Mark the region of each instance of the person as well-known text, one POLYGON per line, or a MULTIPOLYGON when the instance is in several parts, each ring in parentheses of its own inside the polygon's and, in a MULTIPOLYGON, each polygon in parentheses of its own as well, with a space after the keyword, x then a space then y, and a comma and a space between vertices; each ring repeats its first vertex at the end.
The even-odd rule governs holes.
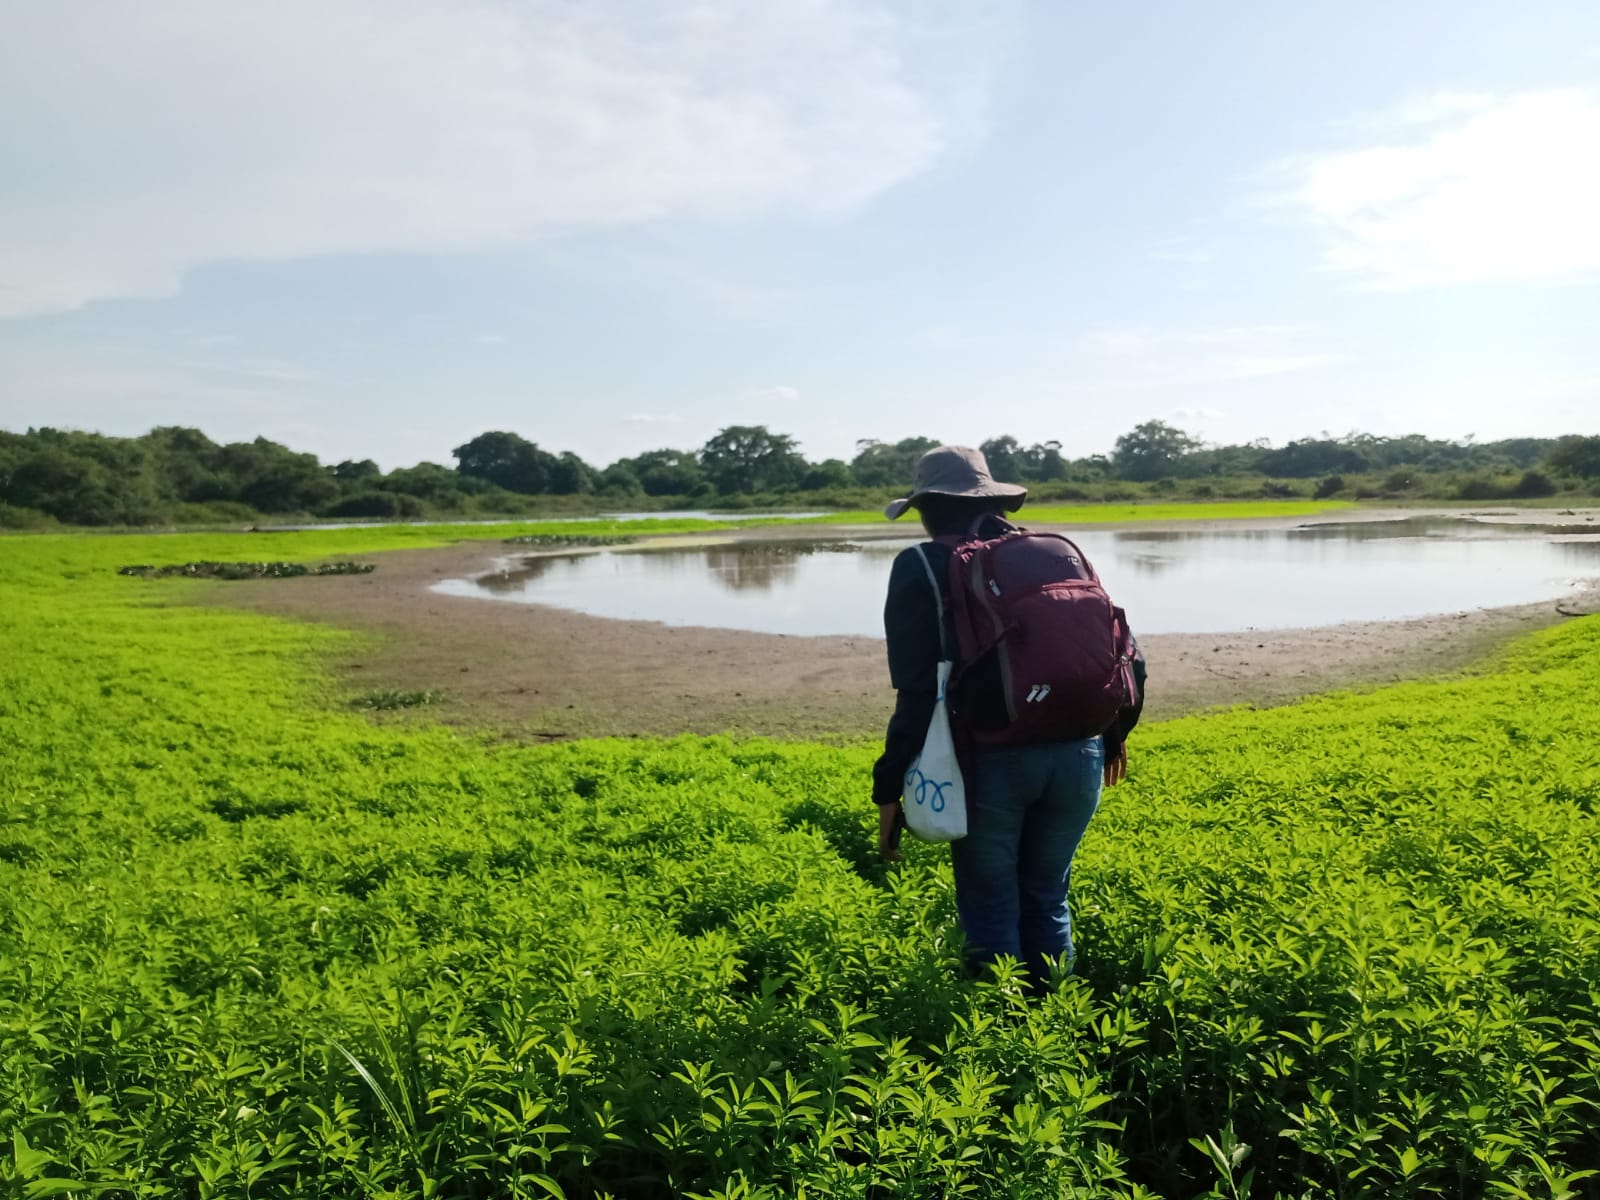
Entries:
MULTIPOLYGON (((1106 787, 1121 782, 1127 767, 1126 739, 1142 709, 1145 662, 1136 650, 1133 665, 1137 694, 1102 736, 1004 747, 976 747, 958 709, 951 714, 968 795, 968 834, 951 844, 958 917, 966 939, 968 967, 977 972, 1004 954, 1024 962, 1037 988, 1046 985, 1054 963, 1063 973, 1071 971, 1075 956, 1068 896, 1072 859, 1106 787)), ((898 841, 904 818, 901 802, 903 779, 920 750, 935 704, 937 665, 941 657, 938 602, 916 547, 897 555, 890 573, 884 619, 890 677, 897 694, 882 753, 873 770, 873 797, 879 808, 879 849, 885 859, 899 861, 898 841)), ((941 445, 919 459, 912 494, 889 505, 884 514, 892 521, 914 507, 930 538, 973 535, 987 539, 1017 528, 1005 518, 1024 503, 1026 488, 993 480, 980 450, 941 445)), ((956 645, 950 623, 949 544, 933 540, 921 546, 940 590, 947 645, 956 645)))

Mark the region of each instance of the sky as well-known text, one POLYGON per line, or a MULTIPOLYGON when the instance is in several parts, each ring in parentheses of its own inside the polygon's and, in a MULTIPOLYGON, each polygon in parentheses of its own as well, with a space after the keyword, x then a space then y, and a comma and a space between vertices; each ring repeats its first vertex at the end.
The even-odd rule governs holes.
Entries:
POLYGON ((1591 0, 1345 0, 1341 3, 1025 0, 304 0, 225 4, 209 0, 0 1, 0 429, 48 425, 131 436, 158 425, 195 425, 221 441, 265 436, 331 460, 372 457, 386 468, 436 460, 481 431, 501 428, 599 463, 664 446, 694 448, 731 423, 791 434, 810 458, 852 457, 858 439, 1059 440, 1070 457, 1103 452, 1140 421, 1167 420, 1212 443, 1364 432, 1466 438, 1600 433, 1600 5, 1591 0))

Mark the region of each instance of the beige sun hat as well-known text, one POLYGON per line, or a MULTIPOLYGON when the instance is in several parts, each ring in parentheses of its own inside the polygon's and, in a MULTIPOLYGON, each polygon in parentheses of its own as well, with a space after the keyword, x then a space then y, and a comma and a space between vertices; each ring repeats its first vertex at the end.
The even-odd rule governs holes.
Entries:
POLYGON ((886 518, 894 521, 922 497, 930 494, 1007 500, 1006 511, 1015 511, 1023 502, 1028 490, 1019 485, 996 482, 991 475, 984 455, 975 448, 945 445, 929 450, 918 460, 912 495, 891 502, 884 510, 886 518))

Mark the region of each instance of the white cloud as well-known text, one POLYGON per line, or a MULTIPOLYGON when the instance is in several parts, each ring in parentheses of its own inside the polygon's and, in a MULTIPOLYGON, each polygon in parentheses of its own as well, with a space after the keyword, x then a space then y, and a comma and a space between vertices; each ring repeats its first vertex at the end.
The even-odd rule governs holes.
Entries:
POLYGON ((508 339, 503 335, 492 333, 479 333, 474 340, 477 344, 485 346, 497 346, 505 344, 508 339))
POLYGON ((775 385, 748 390, 740 396, 741 401, 758 404, 789 405, 797 401, 800 395, 799 389, 790 385, 775 385))
POLYGON ((1170 410, 1168 414, 1169 420, 1200 423, 1221 419, 1225 414, 1220 410, 1214 408, 1201 406, 1202 407, 1181 407, 1170 410))
POLYGON ((621 424, 640 425, 675 423, 682 421, 681 415, 674 413, 659 413, 635 412, 623 416, 620 420, 621 424))
POLYGON ((1339 363, 1339 356, 1316 349, 1316 331, 1301 326, 1266 324, 1262 325, 1158 329, 1146 327, 1106 328, 1089 331, 1079 341, 1090 371, 1103 387, 1182 386, 1225 383, 1317 369, 1339 363))
POLYGON ((1287 199, 1325 234, 1324 265, 1378 287, 1403 288, 1485 281, 1583 277, 1600 271, 1600 99, 1585 90, 1532 92, 1495 99, 1448 94, 1418 101, 1392 113, 1386 143, 1328 152, 1286 166, 1296 181, 1287 199))
POLYGON ((972 6, 892 0, 782 0, 661 5, 642 0, 291 0, 259 5, 214 4, 211 0, 85 0, 71 4, 8 5, 0 16, 0 153, 9 183, 0 202, 0 316, 68 309, 97 298, 171 295, 190 266, 226 259, 269 260, 338 253, 477 251, 573 229, 665 218, 824 216, 850 210, 927 167, 980 123, 992 30, 972 6))
POLYGON ((1082 346, 1100 353, 1123 356, 1148 354, 1188 348, 1233 347, 1250 348, 1304 338, 1314 332, 1305 326, 1282 324, 1262 324, 1206 327, 1154 328, 1146 326, 1104 327, 1087 332, 1081 339, 1082 346))

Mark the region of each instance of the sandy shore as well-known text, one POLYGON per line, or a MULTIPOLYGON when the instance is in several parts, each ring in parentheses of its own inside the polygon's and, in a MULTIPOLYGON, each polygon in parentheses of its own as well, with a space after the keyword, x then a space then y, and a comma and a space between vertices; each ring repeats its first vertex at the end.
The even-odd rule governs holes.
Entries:
MULTIPOLYGON (((425 709, 428 719, 503 730, 511 736, 547 739, 600 735, 736 732, 802 738, 872 734, 881 730, 892 704, 882 640, 863 637, 798 637, 607 619, 536 605, 439 595, 428 589, 440 579, 479 575, 509 551, 496 540, 372 556, 381 566, 371 575, 219 584, 212 601, 378 634, 370 650, 334 665, 353 693, 387 688, 441 692, 446 703, 425 709)), ((1314 693, 1459 670, 1514 635, 1567 619, 1554 603, 1542 603, 1397 621, 1227 634, 1164 634, 1142 639, 1150 670, 1148 716, 1159 719, 1216 706, 1281 704, 1314 693)), ((1477 519, 1594 528, 1595 511, 1493 509, 1479 512, 1477 519)), ((743 530, 730 538, 826 537, 826 529, 743 530)), ((1426 515, 1418 509, 1395 513, 1338 514, 1341 520, 1426 515)), ((1564 603, 1569 614, 1594 610, 1593 595, 1564 603)))

